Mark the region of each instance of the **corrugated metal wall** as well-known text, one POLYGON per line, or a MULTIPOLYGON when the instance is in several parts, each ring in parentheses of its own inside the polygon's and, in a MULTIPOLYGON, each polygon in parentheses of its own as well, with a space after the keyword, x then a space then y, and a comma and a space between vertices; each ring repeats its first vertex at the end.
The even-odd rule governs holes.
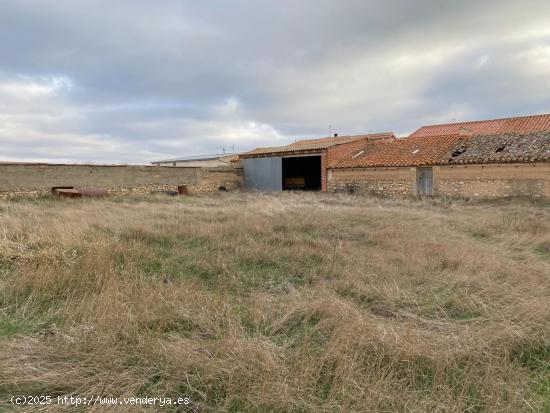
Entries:
POLYGON ((251 158, 243 160, 245 188, 250 189, 264 191, 282 191, 282 157, 263 157, 261 158, 251 158))

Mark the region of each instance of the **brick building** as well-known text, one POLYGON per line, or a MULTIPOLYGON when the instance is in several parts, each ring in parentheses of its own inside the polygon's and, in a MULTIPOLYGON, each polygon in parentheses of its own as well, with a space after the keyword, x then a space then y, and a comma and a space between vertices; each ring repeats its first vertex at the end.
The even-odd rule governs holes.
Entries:
POLYGON ((524 134, 513 133, 490 135, 415 136, 394 141, 381 143, 371 142, 366 144, 329 166, 327 187, 329 191, 358 191, 387 195, 400 195, 474 197, 488 198, 510 196, 525 196, 539 198, 550 198, 550 131, 524 134))
POLYGON ((398 139, 391 133, 327 138, 301 141, 282 147, 256 149, 241 156, 244 168, 245 184, 247 188, 264 190, 304 189, 328 191, 360 191, 378 194, 393 195, 481 197, 524 196, 550 198, 550 114, 512 118, 423 126, 406 138, 398 139))

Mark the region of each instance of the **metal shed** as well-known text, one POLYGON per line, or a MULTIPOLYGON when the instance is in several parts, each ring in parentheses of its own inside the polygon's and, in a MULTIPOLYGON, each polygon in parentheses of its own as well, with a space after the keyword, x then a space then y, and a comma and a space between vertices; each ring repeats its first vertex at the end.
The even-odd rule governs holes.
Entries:
POLYGON ((243 159, 244 177, 244 184, 247 189, 263 191, 280 191, 283 189, 282 182, 282 157, 278 156, 271 157, 251 158, 243 159))
POLYGON ((395 139, 393 133, 375 134, 339 137, 337 134, 333 137, 298 141, 289 145, 280 147, 260 148, 240 155, 244 171, 244 182, 247 189, 263 191, 304 190, 319 190, 326 191, 327 168, 330 162, 370 140, 378 140, 395 139))

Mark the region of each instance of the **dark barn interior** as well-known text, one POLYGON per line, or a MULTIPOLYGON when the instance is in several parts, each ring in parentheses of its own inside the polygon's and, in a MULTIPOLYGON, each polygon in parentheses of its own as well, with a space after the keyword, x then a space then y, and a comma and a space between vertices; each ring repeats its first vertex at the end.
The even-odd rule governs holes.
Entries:
POLYGON ((301 157, 290 157, 282 159, 283 190, 321 190, 321 156, 305 156, 301 157))

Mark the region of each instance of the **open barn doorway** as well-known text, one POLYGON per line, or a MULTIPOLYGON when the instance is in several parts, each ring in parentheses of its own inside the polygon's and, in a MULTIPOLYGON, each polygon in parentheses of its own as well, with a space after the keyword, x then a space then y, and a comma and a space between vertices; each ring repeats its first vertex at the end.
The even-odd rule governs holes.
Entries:
POLYGON ((321 156, 300 156, 283 158, 282 163, 283 190, 321 190, 321 156))

